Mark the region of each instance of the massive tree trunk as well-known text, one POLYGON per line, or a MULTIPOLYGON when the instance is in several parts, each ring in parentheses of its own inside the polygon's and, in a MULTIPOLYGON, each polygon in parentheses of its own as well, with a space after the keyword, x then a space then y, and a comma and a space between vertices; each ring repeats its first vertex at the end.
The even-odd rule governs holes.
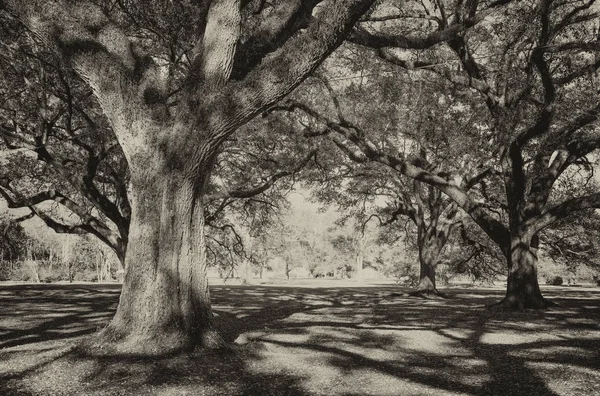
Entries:
POLYGON ((511 239, 510 250, 506 252, 508 267, 508 274, 506 294, 503 300, 491 306, 494 309, 522 310, 527 309, 538 309, 545 308, 553 304, 547 300, 542 296, 538 282, 537 269, 537 251, 538 243, 537 236, 532 238, 525 235, 519 235, 511 239))
POLYGON ((434 232, 431 232, 418 240, 420 270, 419 281, 416 290, 410 293, 411 295, 422 296, 438 296, 443 297, 443 294, 438 291, 436 285, 436 268, 439 256, 444 245, 448 237, 438 235, 434 232))
POLYGON ((245 77, 239 82, 229 81, 241 27, 242 3, 238 0, 203 1, 197 28, 202 32, 194 47, 191 65, 175 107, 169 103, 168 83, 161 68, 146 54, 92 2, 59 0, 50 2, 11 0, 0 0, 0 9, 7 8, 27 25, 55 51, 59 53, 91 87, 125 154, 131 173, 131 217, 125 265, 126 274, 117 313, 109 325, 91 344, 131 354, 160 354, 198 345, 213 346, 222 344, 213 327, 206 273, 203 196, 220 146, 238 128, 291 92, 339 45, 355 23, 373 4, 375 0, 339 0, 328 2, 314 12, 306 25, 297 26, 276 49, 268 48, 254 68, 245 71, 245 77))
POLYGON ((436 267, 440 251, 435 240, 430 239, 419 245, 419 254, 420 270, 419 283, 417 287, 417 292, 422 292, 429 294, 437 294, 435 268, 436 267))
POLYGON ((203 204, 201 198, 202 181, 188 179, 179 172, 160 169, 152 176, 135 180, 132 187, 132 214, 129 247, 126 259, 126 272, 117 313, 107 328, 100 334, 99 342, 104 345, 108 340, 120 353, 162 354, 199 345, 211 347, 220 346, 222 341, 213 328, 206 269, 203 204))

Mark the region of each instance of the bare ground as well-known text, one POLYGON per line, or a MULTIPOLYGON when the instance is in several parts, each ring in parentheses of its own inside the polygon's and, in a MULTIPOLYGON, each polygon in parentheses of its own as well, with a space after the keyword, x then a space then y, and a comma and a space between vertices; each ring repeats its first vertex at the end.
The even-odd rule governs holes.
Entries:
POLYGON ((560 305, 547 311, 506 313, 486 310, 483 306, 502 298, 502 290, 478 289, 445 289, 452 298, 430 300, 404 296, 394 286, 343 287, 316 282, 297 286, 215 286, 211 287, 219 331, 235 346, 232 351, 219 353, 202 351, 184 355, 149 359, 122 356, 105 358, 87 357, 72 350, 83 337, 106 325, 115 309, 120 288, 116 285, 0 285, 0 395, 371 395, 593 395, 600 391, 600 289, 546 288, 544 294, 560 305))

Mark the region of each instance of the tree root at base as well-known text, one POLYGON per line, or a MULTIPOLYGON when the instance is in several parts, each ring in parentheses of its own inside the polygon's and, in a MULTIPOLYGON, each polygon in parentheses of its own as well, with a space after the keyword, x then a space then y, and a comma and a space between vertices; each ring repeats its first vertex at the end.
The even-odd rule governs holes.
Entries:
POLYGON ((76 352, 88 356, 111 356, 166 357, 188 352, 201 350, 212 351, 224 351, 233 350, 229 344, 213 329, 206 330, 200 337, 191 337, 183 333, 175 332, 156 334, 137 334, 117 335, 110 328, 106 328, 83 340, 76 348, 76 352))
POLYGON ((520 299, 513 299, 506 297, 500 301, 486 306, 486 308, 492 311, 513 311, 536 310, 542 310, 557 306, 558 304, 554 302, 544 298, 532 300, 524 301, 520 299))

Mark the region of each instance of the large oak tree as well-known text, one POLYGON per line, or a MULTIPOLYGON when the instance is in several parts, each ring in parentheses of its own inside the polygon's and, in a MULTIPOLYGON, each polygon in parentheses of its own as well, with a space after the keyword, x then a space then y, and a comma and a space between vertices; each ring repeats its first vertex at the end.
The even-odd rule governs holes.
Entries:
POLYGON ((357 20, 367 11, 374 1, 368 0, 271 2, 268 7, 262 2, 231 0, 201 1, 192 2, 196 18, 196 42, 189 54, 190 64, 174 107, 169 101, 165 74, 152 56, 144 51, 140 42, 130 36, 98 6, 90 2, 54 1, 7 1, 0 2, 0 8, 8 10, 31 29, 49 48, 62 56, 91 87, 124 152, 131 175, 131 220, 126 261, 127 271, 116 316, 97 338, 98 343, 109 343, 119 351, 134 353, 161 353, 197 345, 218 346, 223 342, 213 328, 207 279, 204 227, 204 197, 220 146, 238 128, 291 91, 338 46, 357 20))
MULTIPOLYGON (((407 157, 397 145, 372 140, 363 127, 331 115, 324 115, 304 103, 289 102, 287 108, 301 109, 320 123, 342 148, 359 160, 377 162, 415 179, 436 187, 461 207, 500 248, 508 263, 508 282, 506 296, 497 306, 510 309, 543 308, 549 304, 540 291, 537 276, 537 251, 540 232, 573 212, 600 207, 600 194, 597 189, 572 191, 567 195, 556 194, 557 181, 589 161, 589 155, 600 148, 598 129, 599 108, 596 72, 600 66, 598 59, 597 5, 594 0, 571 2, 543 0, 512 2, 499 13, 468 31, 452 29, 457 21, 477 19, 479 2, 471 2, 472 8, 460 7, 450 13, 443 6, 446 2, 436 2, 437 7, 427 14, 440 28, 426 37, 407 40, 404 36, 361 30, 350 38, 356 43, 373 49, 378 56, 414 73, 427 74, 432 78, 440 77, 448 82, 453 92, 464 97, 465 108, 485 108, 487 114, 473 122, 475 134, 470 135, 487 152, 481 173, 489 181, 472 194, 458 182, 479 176, 451 172, 421 158, 407 157), (446 44, 435 48, 432 54, 415 53, 411 50, 428 48, 432 38, 451 31, 446 44)), ((492 2, 491 8, 507 2, 492 2)))
MULTIPOLYGON (((131 214, 128 196, 129 172, 124 156, 90 89, 72 70, 64 68, 59 59, 17 21, 0 13, 0 44, 7 51, 0 56, 3 71, 0 75, 0 134, 3 166, 0 172, 0 194, 11 208, 30 209, 30 214, 19 217, 21 221, 36 216, 57 233, 91 234, 112 249, 124 265, 131 214)), ((205 221, 209 228, 208 249, 210 261, 223 266, 222 257, 245 256, 243 245, 239 244, 232 218, 238 223, 251 221, 255 225, 264 225, 283 200, 293 175, 309 162, 312 152, 309 146, 304 150, 289 140, 299 140, 292 134, 281 134, 264 127, 264 120, 259 119, 247 125, 223 145, 219 152, 206 202, 205 221)), ((185 68, 181 59, 175 57, 165 64, 174 71, 185 68)), ((133 18, 141 26, 141 18, 146 14, 140 10, 133 18)), ((133 4, 120 3, 129 14, 133 4)), ((152 27, 151 21, 145 20, 143 26, 152 27)), ((258 233, 262 227, 255 227, 258 233)))
MULTIPOLYGON (((330 144, 323 140, 321 150, 328 155, 320 155, 317 162, 319 171, 312 178, 315 196, 323 203, 335 203, 348 216, 354 216, 361 225, 377 218, 382 232, 394 234, 406 228, 394 224, 407 219, 415 226, 410 232, 414 234, 419 258, 420 276, 414 295, 438 295, 435 272, 441 254, 453 231, 463 225, 463 215, 456 204, 437 189, 406 177, 394 170, 379 166, 350 148, 347 143, 323 130, 314 109, 325 112, 332 111, 343 125, 370 125, 361 132, 373 142, 379 141, 401 151, 408 156, 419 157, 430 162, 444 164, 444 171, 471 169, 475 175, 462 181, 462 186, 467 190, 478 184, 488 172, 479 175, 475 170, 481 159, 472 155, 466 159, 463 154, 468 151, 472 154, 477 150, 477 142, 469 142, 465 136, 470 126, 473 113, 455 110, 462 105, 450 95, 440 92, 440 81, 421 81, 414 83, 409 75, 390 75, 389 65, 363 62, 363 74, 379 76, 356 84, 330 82, 324 74, 309 81, 315 83, 295 91, 294 98, 303 103, 312 103, 313 109, 297 104, 315 117, 303 117, 299 112, 289 118, 297 123, 287 128, 308 128, 306 135, 317 137, 325 133, 330 136, 330 144)), ((351 57, 351 47, 329 59, 328 74, 332 74, 333 64, 339 69, 340 58, 346 60, 351 57)), ((287 109, 285 102, 273 109, 287 109)), ((394 240, 391 235, 384 240, 394 240)))

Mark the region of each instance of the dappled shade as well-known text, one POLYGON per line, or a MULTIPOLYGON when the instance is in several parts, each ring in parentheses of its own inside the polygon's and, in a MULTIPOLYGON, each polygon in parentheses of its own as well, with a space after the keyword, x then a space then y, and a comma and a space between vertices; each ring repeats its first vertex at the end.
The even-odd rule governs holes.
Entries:
POLYGON ((548 288, 543 292, 560 305, 547 311, 501 312, 486 310, 482 305, 496 301, 502 294, 502 290, 451 289, 452 298, 445 300, 427 300, 414 305, 414 299, 391 294, 398 288, 385 286, 336 288, 330 287, 211 286, 216 327, 233 348, 223 351, 200 351, 182 355, 147 358, 123 355, 96 357, 72 350, 79 336, 90 333, 108 322, 116 306, 119 289, 113 286, 35 285, 0 288, 1 303, 4 308, 0 323, 3 348, 0 352, 0 391, 28 394, 52 394, 58 389, 65 394, 111 395, 119 393, 132 394, 283 395, 361 395, 448 394, 533 395, 592 394, 600 384, 598 352, 600 348, 600 291, 586 289, 548 288))

